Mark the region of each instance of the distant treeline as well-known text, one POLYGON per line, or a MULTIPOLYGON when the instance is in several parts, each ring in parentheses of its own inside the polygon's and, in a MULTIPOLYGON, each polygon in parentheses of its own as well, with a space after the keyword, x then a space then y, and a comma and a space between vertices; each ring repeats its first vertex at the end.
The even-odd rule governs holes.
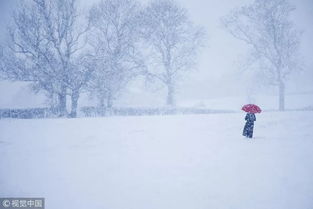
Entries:
MULTIPOLYGON (((89 106, 87 107, 82 107, 80 113, 79 117, 92 117, 115 116, 129 116, 152 115, 163 115, 186 114, 201 114, 224 113, 232 113, 235 111, 227 110, 215 110, 204 108, 169 108, 165 107, 161 108, 154 108, 148 107, 144 108, 128 107, 121 107, 105 108, 93 107, 89 106)), ((58 117, 58 111, 50 108, 26 108, 24 109, 0 109, 0 118, 18 118, 22 119, 43 118, 54 118, 58 117)))
MULTIPOLYGON (((206 114, 229 113, 234 113, 239 112, 232 110, 217 110, 206 108, 188 108, 180 107, 176 108, 164 107, 160 108, 154 107, 124 107, 102 108, 90 106, 87 106, 80 108, 80 112, 79 117, 97 117, 120 116, 138 116, 161 115, 172 115, 195 114, 206 114)), ((58 118, 58 111, 54 109, 50 108, 27 108, 23 109, 0 109, 0 118, 12 118, 25 119, 48 118, 58 118)), ((289 109, 286 111, 313 111, 313 106, 307 106, 307 107, 295 109, 289 109)), ((269 109, 263 112, 274 112, 279 110, 269 109)))

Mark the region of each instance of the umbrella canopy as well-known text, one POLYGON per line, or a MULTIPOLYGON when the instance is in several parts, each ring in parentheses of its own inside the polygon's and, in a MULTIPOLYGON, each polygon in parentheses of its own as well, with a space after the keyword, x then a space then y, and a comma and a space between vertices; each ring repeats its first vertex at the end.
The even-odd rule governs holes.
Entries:
POLYGON ((254 104, 247 104, 243 106, 242 109, 244 111, 250 113, 261 113, 262 109, 261 111, 261 108, 254 104))

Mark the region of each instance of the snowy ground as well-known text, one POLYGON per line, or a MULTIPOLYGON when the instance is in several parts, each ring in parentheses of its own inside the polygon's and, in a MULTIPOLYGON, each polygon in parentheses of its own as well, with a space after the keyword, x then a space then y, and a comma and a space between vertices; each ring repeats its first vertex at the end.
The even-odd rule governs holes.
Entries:
POLYGON ((255 138, 248 141, 240 135, 244 124, 243 114, 222 114, 200 115, 135 117, 121 117, 74 119, 16 120, 7 119, 0 121, 0 196, 31 197, 46 197, 46 209, 216 209, 313 209, 313 134, 312 130, 313 112, 292 112, 280 113, 276 112, 257 115, 255 138))

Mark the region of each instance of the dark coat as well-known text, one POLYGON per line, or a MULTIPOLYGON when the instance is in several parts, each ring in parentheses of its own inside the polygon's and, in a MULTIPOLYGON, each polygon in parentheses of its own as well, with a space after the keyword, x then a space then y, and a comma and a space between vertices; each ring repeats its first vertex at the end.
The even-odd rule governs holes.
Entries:
POLYGON ((249 138, 252 138, 253 136, 254 121, 256 121, 256 118, 254 113, 247 113, 246 118, 245 116, 246 123, 244 127, 243 134, 245 136, 249 138))

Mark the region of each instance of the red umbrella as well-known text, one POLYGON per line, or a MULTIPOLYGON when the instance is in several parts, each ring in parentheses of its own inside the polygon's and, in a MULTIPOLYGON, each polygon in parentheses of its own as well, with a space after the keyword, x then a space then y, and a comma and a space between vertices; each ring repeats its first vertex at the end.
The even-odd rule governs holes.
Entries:
POLYGON ((244 111, 250 113, 261 113, 262 109, 261 111, 261 108, 254 104, 247 104, 243 106, 242 109, 244 111))

